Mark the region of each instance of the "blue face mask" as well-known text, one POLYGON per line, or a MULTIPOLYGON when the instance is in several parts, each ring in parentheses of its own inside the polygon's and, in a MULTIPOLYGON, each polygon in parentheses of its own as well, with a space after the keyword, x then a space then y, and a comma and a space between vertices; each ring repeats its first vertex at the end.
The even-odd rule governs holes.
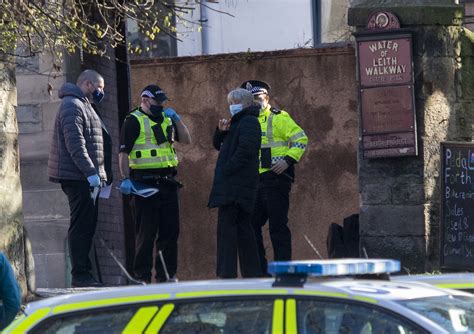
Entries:
POLYGON ((105 95, 104 92, 100 91, 97 89, 96 88, 92 94, 92 97, 94 101, 96 104, 100 104, 102 101, 105 95))
POLYGON ((243 107, 242 104, 232 104, 230 105, 229 106, 229 110, 232 116, 233 116, 239 112, 242 111, 243 107))

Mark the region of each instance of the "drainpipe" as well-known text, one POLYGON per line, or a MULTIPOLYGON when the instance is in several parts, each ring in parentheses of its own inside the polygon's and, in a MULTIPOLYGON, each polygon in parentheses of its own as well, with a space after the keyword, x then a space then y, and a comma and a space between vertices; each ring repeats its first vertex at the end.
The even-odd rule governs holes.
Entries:
POLYGON ((312 13, 313 35, 313 42, 314 46, 316 46, 321 43, 321 0, 312 0, 311 7, 312 5, 312 13))
POLYGON ((199 20, 202 26, 201 35, 201 50, 202 55, 206 55, 209 53, 208 42, 207 30, 209 29, 207 28, 208 22, 208 11, 207 7, 200 4, 200 20, 199 20))

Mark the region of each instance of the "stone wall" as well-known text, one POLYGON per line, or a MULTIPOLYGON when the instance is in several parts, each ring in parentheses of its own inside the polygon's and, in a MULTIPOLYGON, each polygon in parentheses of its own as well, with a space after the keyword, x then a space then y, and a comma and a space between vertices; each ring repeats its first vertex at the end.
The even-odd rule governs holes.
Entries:
POLYGON ((101 104, 98 106, 98 110, 112 138, 112 159, 113 173, 115 180, 112 186, 111 195, 109 199, 99 199, 99 216, 97 230, 94 243, 97 251, 98 272, 103 282, 114 285, 120 285, 126 283, 124 275, 117 264, 102 243, 100 239, 104 240, 107 246, 121 263, 125 264, 125 237, 122 196, 120 192, 116 189, 120 183, 120 176, 118 168, 119 130, 119 119, 121 107, 128 111, 128 99, 126 99, 125 105, 119 105, 119 94, 128 96, 128 86, 126 91, 120 91, 118 84, 118 78, 123 76, 122 70, 118 68, 117 62, 115 60, 116 54, 114 50, 109 50, 108 59, 91 56, 85 56, 83 65, 83 69, 91 68, 97 71, 104 77, 105 85, 105 97, 101 104))
POLYGON ((448 0, 416 1, 394 1, 389 4, 385 1, 353 0, 353 6, 349 12, 349 24, 363 30, 372 11, 389 10, 399 17, 402 27, 413 31, 413 52, 415 85, 416 118, 418 129, 419 156, 413 157, 367 160, 359 152, 359 181, 361 197, 361 246, 366 248, 370 257, 389 257, 401 259, 403 268, 408 271, 422 271, 437 268, 439 263, 440 179, 440 142, 448 140, 455 140, 459 141, 472 140, 472 103, 468 100, 473 87, 468 85, 470 79, 464 75, 464 64, 469 59, 461 57, 462 41, 466 36, 461 27, 462 19, 462 7, 448 0))
POLYGON ((26 254, 22 216, 22 197, 19 170, 18 133, 17 121, 15 112, 17 104, 17 92, 15 76, 15 67, 12 63, 12 58, 0 57, 0 218, 0 251, 4 252, 10 261, 14 269, 20 284, 23 294, 26 295, 27 287, 25 265, 26 254))
MULTIPOLYGON (((464 3, 464 13, 465 15, 464 26, 472 31, 474 31, 474 3, 470 2, 466 3, 464 3)), ((460 1, 463 2, 465 1, 460 1)))
MULTIPOLYGON (((272 85, 271 104, 288 111, 307 133, 310 141, 306 154, 296 168, 296 180, 292 188, 289 223, 293 236, 294 259, 318 258, 304 239, 305 234, 311 239, 321 254, 326 255, 326 237, 330 223, 342 223, 343 218, 359 211, 358 205, 357 170, 356 157, 358 125, 356 106, 355 69, 354 49, 347 47, 307 49, 257 53, 249 53, 131 62, 132 102, 136 105, 139 100, 140 90, 148 84, 154 82, 164 89, 171 100, 169 104, 175 108, 189 127, 193 140, 192 146, 176 145, 180 162, 178 177, 185 185, 181 192, 181 234, 179 244, 179 262, 178 277, 182 279, 215 278, 216 228, 216 210, 206 209, 217 155, 212 146, 212 135, 219 118, 229 117, 226 94, 246 79, 257 78, 267 81, 272 85)), ((266 239, 267 253, 271 255, 271 244, 266 239)))
POLYGON ((37 287, 64 287, 66 283, 66 253, 65 248, 69 218, 69 210, 66 198, 58 185, 50 182, 47 176, 47 164, 55 116, 60 104, 57 91, 66 80, 67 69, 60 73, 53 70, 52 59, 45 55, 22 59, 17 68, 17 79, 18 101, 17 115, 19 131, 20 171, 23 194, 23 210, 25 227, 31 240, 35 265, 37 287), (48 84, 52 89, 49 93, 48 84))

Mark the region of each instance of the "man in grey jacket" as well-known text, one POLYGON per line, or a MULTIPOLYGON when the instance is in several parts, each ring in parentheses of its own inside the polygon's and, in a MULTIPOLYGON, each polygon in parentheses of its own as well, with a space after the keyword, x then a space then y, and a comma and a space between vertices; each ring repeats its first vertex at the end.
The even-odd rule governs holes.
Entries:
POLYGON ((68 233, 68 240, 72 266, 72 287, 102 286, 90 273, 91 267, 89 256, 97 223, 98 203, 97 197, 100 187, 106 180, 106 173, 104 167, 104 155, 103 124, 91 104, 99 104, 104 96, 104 78, 94 70, 85 70, 79 75, 76 85, 69 83, 64 84, 59 91, 59 97, 63 100, 56 117, 48 166, 48 175, 51 181, 60 183, 63 191, 68 198, 71 218, 68 233))

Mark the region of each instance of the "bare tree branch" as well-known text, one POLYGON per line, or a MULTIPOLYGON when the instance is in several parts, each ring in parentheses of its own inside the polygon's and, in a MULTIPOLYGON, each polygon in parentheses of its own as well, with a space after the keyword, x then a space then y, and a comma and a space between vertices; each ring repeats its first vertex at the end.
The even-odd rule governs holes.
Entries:
MULTIPOLYGON (((174 39, 179 40, 176 27, 177 23, 185 25, 202 26, 200 22, 189 21, 185 16, 201 5, 223 14, 232 15, 217 10, 205 4, 204 0, 187 1, 181 5, 171 0, 32 0, 25 1, 19 0, 0 0, 0 54, 9 55, 19 58, 30 57, 46 51, 50 52, 53 56, 53 62, 59 64, 64 52, 74 53, 78 50, 89 53, 104 56, 108 46, 114 47, 124 44, 126 39, 122 29, 123 23, 128 20, 133 20, 141 33, 153 41, 159 33, 167 35, 174 39), (19 44, 22 48, 18 49, 19 44)), ((141 52, 141 49, 132 51, 141 52)))
POLYGON ((236 17, 235 16, 227 12, 218 10, 206 4, 201 0, 196 0, 197 3, 209 9, 218 13, 227 15, 232 17, 236 17))

